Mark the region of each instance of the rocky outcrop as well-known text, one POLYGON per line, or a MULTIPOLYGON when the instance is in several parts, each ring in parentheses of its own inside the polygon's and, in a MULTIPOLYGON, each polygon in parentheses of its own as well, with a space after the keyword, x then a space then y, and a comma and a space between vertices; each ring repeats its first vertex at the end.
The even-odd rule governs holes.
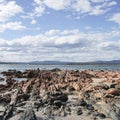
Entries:
POLYGON ((42 119, 54 119, 55 116, 66 116, 71 114, 82 115, 87 112, 91 119, 102 119, 109 118, 113 120, 120 120, 120 71, 97 70, 86 70, 82 71, 74 70, 61 70, 56 68, 52 70, 26 70, 22 72, 21 71, 13 70, 6 71, 2 73, 4 77, 1 81, 6 81, 6 84, 0 86, 0 119, 3 120, 11 119, 15 116, 19 115, 19 120, 37 120, 37 118, 42 116, 41 120, 42 119), (20 82, 14 79, 17 78, 26 78, 26 80, 20 82), (39 112, 39 117, 38 115, 39 112))

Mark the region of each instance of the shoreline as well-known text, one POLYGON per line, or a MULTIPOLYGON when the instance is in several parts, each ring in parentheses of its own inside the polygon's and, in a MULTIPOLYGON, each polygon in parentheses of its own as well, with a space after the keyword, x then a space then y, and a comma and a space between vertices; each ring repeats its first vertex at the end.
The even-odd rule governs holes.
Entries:
POLYGON ((61 70, 58 68, 50 70, 39 70, 41 69, 20 71, 14 70, 4 71, 0 73, 5 77, 0 76, 0 81, 6 81, 6 84, 0 86, 0 120, 24 120, 25 118, 29 120, 68 120, 79 120, 80 118, 86 120, 102 120, 100 119, 108 120, 120 120, 120 71, 106 70, 82 70, 84 71, 78 70, 61 70), (13 78, 23 79, 27 79, 19 82, 13 78))

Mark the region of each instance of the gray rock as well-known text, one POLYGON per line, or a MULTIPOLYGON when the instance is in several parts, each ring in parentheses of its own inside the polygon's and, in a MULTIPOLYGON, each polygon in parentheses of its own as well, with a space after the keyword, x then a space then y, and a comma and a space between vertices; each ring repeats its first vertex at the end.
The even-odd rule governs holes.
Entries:
POLYGON ((61 107, 62 103, 60 100, 56 100, 55 102, 54 100, 54 105, 58 107, 59 109, 61 107))
POLYGON ((37 118, 34 111, 31 107, 28 107, 21 115, 20 119, 18 120, 37 120, 37 118))
POLYGON ((83 114, 82 110, 79 106, 76 111, 76 114, 79 115, 83 114))
POLYGON ((8 118, 12 117, 13 113, 13 104, 11 104, 7 106, 6 109, 4 113, 3 120, 7 120, 8 118))
POLYGON ((75 106, 86 106, 88 104, 83 100, 85 99, 83 99, 75 101, 74 105, 75 103, 75 106))
POLYGON ((102 102, 96 104, 97 109, 102 111, 106 116, 112 118, 112 120, 120 120, 120 116, 116 113, 115 109, 108 103, 102 102))

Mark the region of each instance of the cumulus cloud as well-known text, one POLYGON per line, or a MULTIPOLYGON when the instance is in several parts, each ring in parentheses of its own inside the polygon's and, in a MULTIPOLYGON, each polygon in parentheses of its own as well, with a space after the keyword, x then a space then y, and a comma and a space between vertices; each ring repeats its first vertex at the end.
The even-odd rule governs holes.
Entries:
POLYGON ((111 9, 111 7, 117 4, 117 2, 116 1, 102 0, 73 0, 75 1, 71 0, 58 0, 60 1, 52 0, 34 0, 34 1, 36 5, 36 6, 32 15, 35 15, 40 16, 44 14, 46 10, 46 8, 48 8, 52 9, 56 11, 61 10, 65 10, 77 13, 79 15, 83 14, 92 15, 99 15, 104 14, 111 9))
POLYGON ((97 32, 92 33, 88 33, 80 32, 80 31, 76 29, 74 30, 63 30, 65 31, 57 30, 52 30, 45 32, 45 33, 34 36, 27 36, 12 40, 5 40, 1 39, 0 42, 0 47, 1 55, 4 57, 0 60, 17 61, 23 61, 42 60, 51 60, 80 61, 88 61, 104 59, 105 60, 117 58, 120 59, 118 55, 119 53, 120 40, 116 38, 116 41, 110 40, 120 36, 120 31, 115 31, 104 33, 95 33, 97 32), (10 58, 11 54, 13 57, 10 58), (86 60, 84 59, 87 58, 86 60))
POLYGON ((4 31, 9 29, 10 30, 22 30, 27 28, 21 24, 23 23, 19 22, 21 21, 17 21, 15 22, 7 22, 9 23, 0 24, 0 32, 4 32, 4 31))
POLYGON ((85 12, 90 12, 92 8, 91 3, 87 0, 78 0, 80 1, 76 1, 76 2, 72 4, 72 9, 76 11, 76 12, 87 13, 85 12))
POLYGON ((32 24, 36 24, 37 22, 34 18, 30 23, 32 24))
POLYGON ((66 8, 70 5, 71 1, 69 0, 57 0, 59 1, 53 0, 44 0, 44 3, 46 6, 55 10, 61 10, 68 9, 66 8))
POLYGON ((15 1, 12 1, 6 2, 2 0, 0 3, 0 22, 4 22, 10 20, 8 19, 16 15, 17 14, 24 12, 23 11, 22 7, 18 5, 17 5, 15 1))
POLYGON ((112 16, 111 17, 110 19, 109 17, 109 21, 112 21, 120 25, 120 13, 116 13, 112 16))

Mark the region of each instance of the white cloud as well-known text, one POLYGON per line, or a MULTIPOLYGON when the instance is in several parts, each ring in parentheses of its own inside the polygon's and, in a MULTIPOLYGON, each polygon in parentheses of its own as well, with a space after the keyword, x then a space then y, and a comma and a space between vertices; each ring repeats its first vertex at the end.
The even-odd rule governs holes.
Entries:
POLYGON ((55 0, 34 0, 34 1, 36 5, 35 9, 34 10, 33 15, 40 16, 41 16, 47 11, 47 7, 48 8, 52 9, 56 11, 65 10, 75 13, 76 13, 79 15, 75 18, 80 18, 78 17, 82 14, 93 15, 100 15, 104 14, 111 9, 111 7, 116 5, 117 3, 116 1, 104 0, 73 0, 75 1, 71 0, 57 0, 59 1, 55 0))
POLYGON ((111 0, 90 0, 91 2, 96 3, 107 2, 111 0))
POLYGON ((27 28, 21 24, 23 23, 19 22, 21 21, 18 21, 14 22, 10 22, 2 24, 0 24, 0 32, 3 32, 8 29, 11 30, 22 30, 27 28))
POLYGON ((36 24, 37 22, 34 18, 31 22, 31 24, 36 24))
POLYGON ((0 3, 4 2, 4 0, 0 0, 0 3))
POLYGON ((55 0, 44 0, 44 3, 46 6, 55 10, 61 10, 65 9, 70 5, 71 1, 69 0, 57 0, 59 1, 55 0))
POLYGON ((72 4, 72 9, 76 11, 76 12, 87 13, 85 12, 90 12, 92 8, 92 7, 89 1, 87 0, 80 0, 76 1, 76 2, 72 4))
POLYGON ((115 13, 110 19, 109 17, 109 21, 112 21, 120 25, 120 13, 115 13))
POLYGON ((117 4, 116 1, 112 1, 108 3, 108 6, 113 6, 117 4))
POLYGON ((100 15, 105 13, 107 11, 103 9, 101 9, 101 6, 95 6, 93 10, 92 8, 92 13, 91 11, 90 15, 100 15))
POLYGON ((117 58, 115 59, 120 59, 119 54, 120 39, 116 39, 115 41, 110 39, 120 38, 120 31, 113 31, 106 33, 98 33, 94 32, 92 33, 88 33, 80 32, 80 31, 76 29, 74 30, 66 30, 62 31, 58 30, 52 30, 45 32, 45 33, 34 36, 27 36, 12 40, 6 40, 0 39, 0 52, 3 57, 1 58, 2 62, 4 60, 12 61, 22 61, 45 60, 57 60, 76 61, 88 61, 104 59, 105 60, 112 59, 117 58), (21 60, 21 56, 22 56, 22 60, 21 60), (9 57, 12 56, 14 57, 9 57))
POLYGON ((22 7, 21 7, 18 5, 17 5, 15 1, 4 2, 4 1, 0 3, 0 22, 4 22, 8 20, 10 20, 8 19, 14 16, 19 13, 22 13, 23 11, 22 7))
POLYGON ((42 16, 45 11, 45 7, 40 5, 41 6, 37 6, 34 10, 34 12, 30 15, 32 16, 36 15, 37 16, 42 16))
POLYGON ((107 0, 109 1, 99 1, 95 2, 100 4, 98 6, 98 4, 94 6, 93 7, 90 13, 88 14, 93 15, 99 15, 104 14, 111 9, 111 7, 117 4, 116 1, 111 1, 107 0))

